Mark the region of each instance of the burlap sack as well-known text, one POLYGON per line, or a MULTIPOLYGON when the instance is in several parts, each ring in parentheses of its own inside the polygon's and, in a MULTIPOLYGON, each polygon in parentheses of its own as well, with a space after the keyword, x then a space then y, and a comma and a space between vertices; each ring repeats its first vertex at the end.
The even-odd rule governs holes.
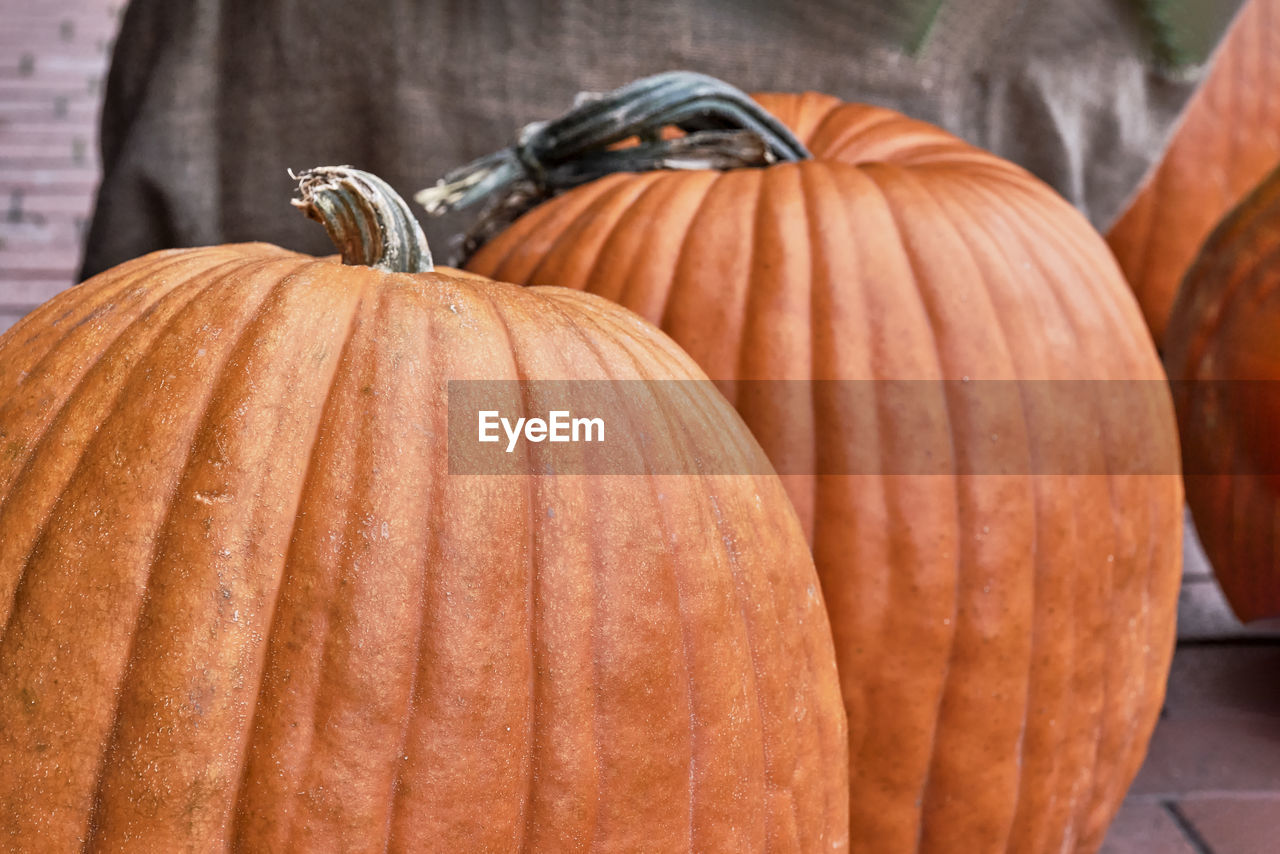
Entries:
MULTIPOLYGON (((347 163, 381 174, 407 196, 454 166, 506 144, 520 124, 562 113, 580 90, 606 90, 649 73, 683 67, 713 74, 746 89, 821 90, 849 99, 887 105, 935 123, 1028 167, 1058 189, 1101 227, 1110 222, 1161 150, 1237 0, 785 0, 745 2, 718 0, 224 0, 133 0, 124 20, 109 81, 102 130, 104 178, 83 264, 86 276, 155 248, 260 239, 311 252, 328 252, 322 230, 288 208, 292 185, 286 169, 347 163)), ((429 222, 427 235, 447 254, 441 241, 459 222, 429 222)))

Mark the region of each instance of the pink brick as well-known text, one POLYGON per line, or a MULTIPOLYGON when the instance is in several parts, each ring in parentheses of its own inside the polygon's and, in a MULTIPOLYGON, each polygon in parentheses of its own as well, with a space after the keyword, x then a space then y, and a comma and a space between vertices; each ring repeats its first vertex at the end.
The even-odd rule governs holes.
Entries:
POLYGON ((70 281, 59 279, 49 280, 28 280, 24 281, 0 280, 0 306, 29 308, 44 302, 71 285, 70 281))
POLYGON ((68 53, 74 51, 81 55, 91 54, 101 40, 113 36, 115 28, 107 16, 59 14, 53 14, 42 18, 16 22, 6 19, 6 28, 0 35, 0 44, 41 51, 68 53), (70 32, 64 32, 63 21, 70 22, 70 32))
POLYGON ((67 98, 63 113, 58 113, 54 97, 27 101, 11 101, 0 105, 0 127, 19 130, 29 128, 37 130, 59 128, 66 124, 91 124, 96 126, 99 106, 94 98, 78 95, 73 98, 67 98))
POLYGON ((0 311, 0 334, 1 334, 11 327, 21 316, 20 314, 8 313, 0 311))
POLYGON ((104 55, 99 46, 82 46, 48 43, 8 49, 0 59, 0 76, 23 82, 41 80, 72 80, 86 79, 98 76, 104 71, 104 55))
POLYGON ((79 195, 91 195, 98 183, 99 175, 96 166, 72 164, 68 159, 65 166, 58 168, 46 166, 22 168, 0 163, 0 194, 7 195, 11 188, 21 188, 33 194, 38 190, 46 190, 50 192, 73 192, 79 195))
POLYGON ((54 106, 50 104, 46 108, 47 115, 42 116, 28 115, 15 118, 13 109, 6 109, 0 112, 0 145, 13 143, 49 145, 54 144, 64 144, 75 135, 90 138, 96 136, 97 126, 96 117, 84 110, 74 117, 55 118, 53 114, 54 106))
POLYGON ((31 123, 15 126, 11 124, 0 124, 0 151, 5 152, 5 156, 21 156, 20 152, 27 151, 38 156, 46 154, 52 148, 68 148, 78 139, 84 141, 95 134, 97 124, 82 120, 77 122, 63 121, 47 123, 42 126, 31 123))
POLYGON ((0 161, 11 167, 47 168, 51 165, 55 167, 67 164, 74 166, 80 163, 87 163, 93 159, 95 150, 82 133, 70 132, 56 141, 43 142, 30 140, 17 140, 0 138, 0 161), (77 146, 79 150, 79 160, 77 160, 77 146))
POLYGON ((80 250, 82 241, 81 230, 73 217, 59 217, 55 218, 44 218, 43 222, 0 223, 0 233, 3 237, 4 250, 12 252, 45 252, 51 250, 62 252, 72 251, 77 254, 80 250))
MULTIPOLYGON (((22 193, 20 204, 22 211, 32 215, 70 219, 78 217, 88 217, 93 208, 93 193, 52 193, 38 190, 22 193)), ((12 203, 13 189, 0 190, 0 209, 8 210, 12 203)))
POLYGON ((78 76, 66 81, 38 78, 20 78, 9 75, 0 75, 0 106, 13 102, 25 102, 38 101, 60 96, 97 101, 100 96, 99 89, 101 80, 105 74, 105 65, 102 75, 78 76))
POLYGON ((125 0, 111 0, 107 3, 102 0, 40 0, 40 3, 28 5, 24 0, 10 0, 5 11, 16 22, 46 19, 50 17, 64 14, 88 17, 92 15, 116 13, 125 5, 125 0))
POLYGON ((78 264, 78 251, 74 253, 63 251, 12 251, 0 248, 0 280, 73 278, 78 264))

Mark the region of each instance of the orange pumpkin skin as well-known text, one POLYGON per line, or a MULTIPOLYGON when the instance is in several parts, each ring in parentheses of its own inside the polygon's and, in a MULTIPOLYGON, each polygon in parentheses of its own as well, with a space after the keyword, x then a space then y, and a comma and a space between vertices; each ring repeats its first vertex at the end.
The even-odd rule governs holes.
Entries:
MULTIPOLYGON (((113 269, 54 299, 0 339, 0 846, 33 850, 464 851, 817 851, 847 847, 846 735, 829 628, 802 532, 775 477, 746 475, 584 476, 449 475, 444 379, 633 378, 698 379, 697 366, 649 325, 603 300, 562 289, 534 290, 438 274, 390 274, 254 244, 156 253, 113 269)), ((726 402, 705 396, 709 430, 691 450, 750 465, 761 453, 726 402)))
POLYGON ((1160 366, 1136 305, 1103 242, 1067 204, 1022 170, 901 114, 811 94, 758 96, 812 151, 816 159, 759 169, 614 175, 561 195, 526 214, 474 255, 468 267, 485 275, 528 284, 558 283, 615 299, 663 327, 726 390, 780 472, 810 536, 833 628, 850 733, 851 850, 871 852, 1084 852, 1096 849, 1142 759, 1160 707, 1172 649, 1180 564, 1181 492, 1172 406, 1161 385, 1148 404, 1071 433, 1052 412, 1018 413, 1003 441, 1025 443, 1027 459, 1074 459, 1151 474, 818 475, 814 460, 873 456, 892 472, 897 461, 932 453, 982 470, 994 439, 976 433, 960 411, 943 433, 895 421, 889 402, 842 414, 817 383, 798 401, 736 395, 735 380, 994 379, 1162 379, 1160 366))
POLYGON ((1280 447, 1276 441, 1276 427, 1280 422, 1280 270, 1280 173, 1274 173, 1217 227, 1189 271, 1171 313, 1165 343, 1165 360, 1174 387, 1186 468, 1187 498, 1202 542, 1224 592, 1235 613, 1244 621, 1280 616, 1280 447))
POLYGON ((1280 98, 1275 97, 1280 80, 1280 0, 1248 0, 1219 48, 1208 78, 1189 104, 1165 155, 1126 210, 1109 231, 1107 239, 1133 289, 1156 341, 1162 340, 1179 284, 1211 230, 1280 160, 1280 98))

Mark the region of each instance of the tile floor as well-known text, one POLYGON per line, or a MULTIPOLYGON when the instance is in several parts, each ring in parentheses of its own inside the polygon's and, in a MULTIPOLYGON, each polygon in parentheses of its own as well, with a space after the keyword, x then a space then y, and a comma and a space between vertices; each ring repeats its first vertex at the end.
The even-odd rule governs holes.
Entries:
POLYGON ((1280 851, 1280 620, 1242 627, 1230 613, 1211 576, 1195 537, 1189 531, 1184 550, 1186 561, 1179 613, 1179 647, 1175 655, 1164 708, 1145 762, 1104 845, 1102 854, 1276 854, 1280 851))
MULTIPOLYGON (((1278 854, 1280 850, 1280 624, 1244 629, 1229 614, 1191 538, 1180 611, 1180 646, 1175 658, 1166 705, 1147 759, 1103 848, 1104 854, 1278 854)), ((37 304, 73 283, 80 247, 97 179, 96 123, 110 45, 124 0, 0 0, 0 235, 0 331, 37 304)))

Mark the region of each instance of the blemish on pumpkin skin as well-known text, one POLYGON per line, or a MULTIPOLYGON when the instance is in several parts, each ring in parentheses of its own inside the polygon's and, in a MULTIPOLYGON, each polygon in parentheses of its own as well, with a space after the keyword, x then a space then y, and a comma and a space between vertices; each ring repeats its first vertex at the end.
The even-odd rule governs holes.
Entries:
MULTIPOLYGON (((107 303, 98 306, 83 318, 75 323, 71 328, 71 330, 77 329, 115 310, 115 303, 107 303)), ((62 320, 66 315, 58 319, 62 320)), ((56 326, 58 321, 54 321, 56 326)))
POLYGON ((35 713, 38 703, 35 692, 28 686, 23 686, 19 692, 19 697, 22 707, 27 713, 35 713))

